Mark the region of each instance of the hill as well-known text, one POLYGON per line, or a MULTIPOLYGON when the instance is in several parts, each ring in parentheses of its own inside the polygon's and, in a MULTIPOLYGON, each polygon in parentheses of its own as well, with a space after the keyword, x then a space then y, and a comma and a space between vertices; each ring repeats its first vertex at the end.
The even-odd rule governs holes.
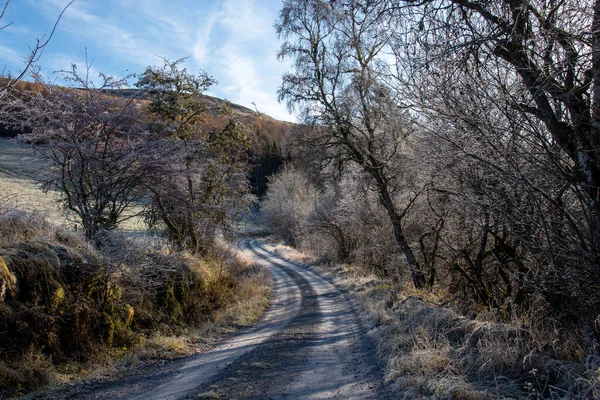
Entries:
MULTIPOLYGON (((285 145, 286 139, 298 125, 293 123, 277 120, 267 115, 252 110, 246 107, 215 97, 203 94, 201 97, 206 106, 206 117, 203 128, 206 132, 222 130, 232 118, 242 123, 247 129, 251 145, 248 156, 250 175, 250 181, 255 195, 262 196, 266 190, 267 178, 281 167, 286 157, 282 149, 285 145), (221 111, 227 109, 227 114, 221 111)), ((142 105, 149 104, 151 92, 145 92, 139 89, 132 88, 103 90, 106 94, 126 98, 137 97, 142 105)), ((0 121, 0 138, 13 138, 24 132, 0 121)), ((14 87, 19 91, 23 92, 27 91, 42 92, 42 85, 32 82, 18 82, 14 87)), ((7 79, 0 79, 1 84, 7 79)))

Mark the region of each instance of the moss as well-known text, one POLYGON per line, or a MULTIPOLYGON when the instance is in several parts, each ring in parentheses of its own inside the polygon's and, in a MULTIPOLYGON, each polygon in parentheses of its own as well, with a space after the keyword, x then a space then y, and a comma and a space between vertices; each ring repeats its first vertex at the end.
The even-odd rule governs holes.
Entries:
MULTIPOLYGON (((251 283, 253 274, 237 276, 244 268, 226 263, 227 256, 204 260, 185 254, 171 253, 130 242, 127 238, 116 237, 103 243, 102 254, 77 235, 41 226, 34 233, 29 222, 21 225, 29 230, 22 234, 15 228, 10 239, 0 240, 0 284, 4 289, 4 300, 0 302, 0 394, 3 390, 4 380, 9 387, 4 393, 30 390, 35 383, 27 381, 32 378, 48 383, 48 379, 36 375, 49 362, 51 367, 71 363, 93 362, 108 355, 117 356, 127 349, 135 348, 146 339, 160 331, 170 336, 184 333, 188 335, 192 327, 214 319, 232 303, 231 297, 243 292, 245 297, 235 300, 241 304, 253 291, 240 288, 240 281, 246 280, 251 283), (39 366, 21 374, 15 366, 28 361, 39 366)), ((4 228, 0 217, 0 234, 4 228)))
POLYGON ((115 329, 116 327, 115 320, 112 315, 105 313, 102 314, 102 319, 105 326, 104 331, 104 335, 106 339, 106 343, 109 347, 113 347, 115 336, 115 329))
POLYGON ((125 315, 124 322, 125 326, 130 327, 135 315, 135 310, 130 304, 126 304, 125 307, 125 315))
POLYGON ((9 270, 5 260, 0 256, 0 301, 4 301, 6 296, 13 297, 16 295, 17 283, 16 276, 9 270))
POLYGON ((5 259, 9 269, 16 275, 18 284, 16 296, 20 302, 47 306, 51 305, 54 292, 59 288, 63 286, 59 272, 60 262, 55 253, 41 243, 33 241, 34 242, 23 242, 15 244, 7 248, 2 249, 0 255, 5 259))
POLYGON ((58 287, 55 291, 53 296, 50 310, 54 313, 58 313, 61 307, 64 303, 66 295, 65 296, 65 291, 62 287, 58 287))
POLYGON ((182 315, 182 308, 180 303, 177 297, 181 297, 180 285, 179 285, 174 281, 170 281, 166 283, 166 286, 162 296, 161 307, 167 314, 171 320, 179 320, 182 315))

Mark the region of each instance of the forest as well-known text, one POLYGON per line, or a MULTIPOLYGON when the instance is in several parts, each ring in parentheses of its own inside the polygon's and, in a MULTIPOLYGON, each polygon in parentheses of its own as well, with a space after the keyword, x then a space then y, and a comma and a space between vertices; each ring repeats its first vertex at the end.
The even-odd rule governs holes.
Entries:
POLYGON ((279 56, 294 59, 294 70, 283 77, 279 97, 316 129, 290 138, 294 163, 271 184, 264 207, 289 243, 301 243, 304 229, 312 229, 328 239, 331 256, 343 261, 360 260, 384 275, 411 282, 417 290, 442 284, 466 302, 500 310, 507 317, 538 302, 561 321, 579 322, 589 326, 597 316, 600 292, 598 262, 599 158, 600 96, 595 78, 600 74, 596 21, 592 2, 471 1, 445 1, 287 2, 276 28, 285 41, 279 56), (279 198, 300 191, 297 209, 285 209, 279 198), (314 185, 314 193, 301 189, 308 184, 314 185))
MULTIPOLYGON (((274 28, 283 42, 278 56, 293 63, 293 69, 283 77, 278 97, 315 130, 289 136, 292 161, 271 183, 261 208, 273 228, 289 243, 309 250, 332 262, 359 265, 426 298, 436 292, 437 303, 451 305, 460 315, 510 324, 523 330, 540 344, 517 357, 521 378, 528 373, 526 363, 536 357, 587 360, 591 371, 597 370, 600 335, 599 193, 600 157, 600 1, 510 0, 415 0, 329 1, 286 1, 274 28)), ((532 366, 552 385, 553 368, 532 366)), ((551 396, 548 387, 538 396, 551 396)))

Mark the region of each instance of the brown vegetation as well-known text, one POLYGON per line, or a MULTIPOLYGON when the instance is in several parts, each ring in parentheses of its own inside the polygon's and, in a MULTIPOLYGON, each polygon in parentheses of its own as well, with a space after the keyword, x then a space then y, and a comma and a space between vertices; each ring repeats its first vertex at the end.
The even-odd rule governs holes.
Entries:
POLYGON ((600 396, 600 381, 599 358, 594 356, 584 357, 585 350, 577 343, 576 334, 562 330, 557 324, 533 325, 540 320, 533 314, 506 322, 500 321, 497 312, 482 313, 475 317, 464 316, 442 290, 408 290, 372 273, 369 269, 357 264, 326 264, 310 253, 303 253, 272 240, 266 247, 286 258, 306 264, 342 287, 358 300, 360 307, 373 321, 379 345, 378 350, 386 365, 386 378, 401 399, 504 399, 511 398, 594 399, 600 396))
POLYGON ((194 343, 205 343, 225 328, 234 324, 248 324, 256 319, 267 304, 269 277, 265 271, 250 266, 236 256, 233 250, 223 245, 214 248, 210 255, 202 259, 193 255, 167 251, 162 241, 128 237, 118 233, 104 234, 102 250, 96 249, 81 236, 50 224, 41 214, 30 214, 14 210, 0 214, 0 390, 2 396, 20 394, 54 382, 66 371, 83 371, 110 364, 126 355, 130 363, 135 359, 190 353, 198 347, 194 343))

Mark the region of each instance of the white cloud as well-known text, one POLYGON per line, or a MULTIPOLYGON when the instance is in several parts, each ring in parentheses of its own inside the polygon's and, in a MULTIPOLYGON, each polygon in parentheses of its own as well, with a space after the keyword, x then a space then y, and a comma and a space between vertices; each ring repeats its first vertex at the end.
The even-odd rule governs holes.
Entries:
MULTIPOLYGON (((272 27, 280 2, 252 0, 220 0, 213 2, 190 0, 102 0, 78 0, 69 7, 58 28, 69 38, 69 50, 61 49, 48 62, 54 69, 61 61, 68 67, 74 58, 69 58, 69 52, 80 55, 74 59, 81 59, 86 46, 91 58, 97 59, 96 68, 111 73, 118 73, 127 68, 138 71, 148 65, 161 64, 159 56, 165 56, 172 60, 190 56, 186 66, 192 73, 201 68, 218 80, 219 86, 212 89, 212 94, 251 108, 254 101, 259 110, 276 118, 289 120, 294 119, 287 112, 284 106, 276 102, 276 91, 286 66, 276 60, 279 43, 272 27), (73 49, 74 43, 79 43, 81 49, 73 49)), ((54 21, 68 0, 25 0, 42 11, 48 21, 54 21)))
POLYGON ((6 46, 0 45, 0 52, 2 56, 4 63, 16 64, 23 63, 26 58, 26 54, 21 54, 12 48, 6 46))
POLYGON ((2 21, 10 24, 2 29, 3 33, 10 33, 16 35, 18 35, 24 37, 29 37, 34 38, 37 34, 29 27, 21 25, 16 25, 12 22, 14 21, 2 21))
MULTIPOLYGON (((120 56, 129 60, 133 60, 138 63, 147 64, 155 60, 155 53, 150 50, 153 47, 133 33, 116 26, 115 21, 107 21, 97 17, 82 12, 78 15, 87 17, 92 28, 87 30, 85 36, 95 42, 96 46, 108 51, 116 52, 120 56)), ((80 32, 81 26, 78 21, 77 24, 72 24, 72 29, 76 32, 80 32)))
POLYGON ((247 55, 243 55, 235 51, 236 46, 232 45, 227 45, 219 53, 220 66, 223 76, 221 79, 225 83, 220 86, 219 90, 225 98, 234 103, 237 103, 253 109, 253 102, 259 111, 278 119, 291 120, 295 119, 288 114, 285 106, 277 102, 276 97, 276 92, 279 79, 272 79, 266 78, 265 70, 261 70, 264 66, 252 57, 247 55))
POLYGON ((237 42, 260 41, 264 41, 266 37, 271 37, 272 27, 273 21, 271 20, 270 13, 264 6, 264 2, 257 2, 250 0, 228 0, 223 3, 223 11, 224 17, 221 22, 227 26, 232 35, 232 41, 237 42))
POLYGON ((217 13, 212 13, 206 22, 205 20, 197 29, 194 45, 192 47, 192 57, 196 64, 200 66, 205 65, 209 60, 211 50, 212 52, 212 47, 210 43, 211 36, 213 32, 213 28, 217 19, 217 13))
POLYGON ((254 102, 258 110, 277 119, 294 120, 293 116, 289 115, 285 106, 277 102, 276 93, 281 77, 287 67, 278 62, 276 56, 279 45, 272 26, 276 15, 261 2, 249 0, 227 0, 221 6, 221 17, 216 21, 214 30, 219 30, 220 35, 227 38, 225 43, 212 53, 214 57, 214 69, 218 72, 217 79, 222 83, 219 92, 230 101, 252 108, 254 102))
MULTIPOLYGON (((94 14, 92 2, 76 1, 68 9, 61 19, 60 26, 61 31, 67 31, 71 37, 76 38, 83 43, 96 54, 110 54, 121 58, 138 65, 147 65, 156 61, 156 56, 152 45, 132 30, 128 30, 127 26, 117 19, 94 14)), ((50 0, 45 6, 47 18, 56 18, 57 10, 62 10, 65 2, 61 0, 50 0)))

